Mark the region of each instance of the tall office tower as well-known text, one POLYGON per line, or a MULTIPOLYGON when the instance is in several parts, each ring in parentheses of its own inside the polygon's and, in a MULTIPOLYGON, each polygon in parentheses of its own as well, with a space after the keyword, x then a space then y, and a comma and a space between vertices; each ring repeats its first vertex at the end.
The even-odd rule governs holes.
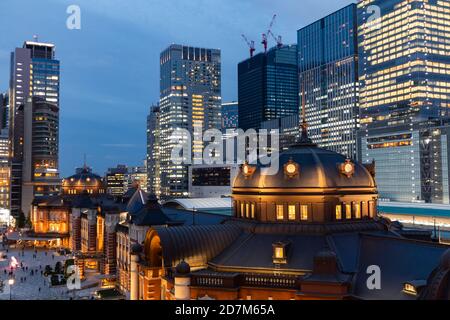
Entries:
POLYGON ((159 198, 161 195, 161 182, 160 177, 161 173, 160 168, 160 162, 161 158, 160 149, 160 110, 159 105, 155 105, 150 107, 150 112, 147 118, 147 180, 148 178, 147 186, 148 192, 155 195, 159 198))
POLYGON ((11 159, 11 211, 14 216, 22 210, 26 216, 31 203, 24 203, 29 201, 30 189, 33 195, 46 195, 48 190, 50 196, 55 189, 46 184, 42 185, 40 181, 32 181, 35 173, 37 180, 48 177, 50 181, 58 178, 58 148, 51 150, 58 143, 60 64, 55 58, 55 45, 33 41, 26 41, 22 48, 16 48, 11 55, 9 128, 11 143, 10 155, 11 159), (42 154, 42 149, 35 144, 42 139, 50 144, 42 154), (24 148, 28 147, 29 156, 25 159, 24 148), (24 191, 27 198, 22 200, 24 191), (56 152, 55 154, 46 154, 56 152), (25 183, 27 187, 23 188, 25 183))
POLYGON ((428 202, 437 201, 429 195, 430 184, 439 183, 434 177, 434 166, 416 165, 428 161, 428 151, 416 143, 421 143, 420 134, 429 119, 441 119, 450 115, 450 35, 448 31, 450 24, 450 1, 430 0, 376 0, 372 1, 358 1, 360 74, 361 151, 363 163, 375 160, 376 165, 378 189, 382 196, 394 200, 422 200, 428 202), (401 190, 407 190, 411 193, 407 196, 399 194, 401 190))
POLYGON ((228 102, 222 104, 222 112, 221 110, 222 118, 222 130, 231 129, 237 129, 239 124, 238 123, 238 102, 228 102))
POLYGON ((188 173, 187 166, 173 163, 171 156, 173 147, 180 144, 171 139, 172 135, 180 141, 186 142, 188 137, 177 129, 186 129, 191 133, 192 151, 193 161, 202 163, 202 155, 204 147, 203 139, 198 135, 193 135, 194 131, 202 133, 206 130, 212 128, 221 129, 221 57, 220 50, 214 49, 199 48, 179 45, 172 45, 161 53, 160 60, 160 123, 161 145, 160 149, 161 155, 161 197, 188 197, 188 173))
POLYGON ((105 180, 106 182, 107 193, 116 196, 122 196, 125 192, 125 188, 126 176, 128 172, 128 169, 126 165, 117 165, 117 167, 108 169, 105 180))
POLYGON ((450 45, 450 35, 448 31, 450 23, 450 1, 432 0, 365 0, 358 3, 359 34, 360 66, 360 76, 361 86, 360 93, 361 115, 361 122, 365 129, 406 124, 412 125, 413 122, 450 115, 450 45))
MULTIPOLYGON (((274 130, 278 130, 279 136, 279 151, 283 151, 289 149, 292 145, 296 144, 300 136, 299 115, 292 115, 284 118, 270 120, 266 121, 261 124, 261 129, 266 129, 269 133, 274 130)), ((272 146, 269 138, 268 145, 270 152, 277 150, 272 146)))
POLYGON ((355 159, 357 155, 357 131, 359 127, 358 92, 358 61, 357 38, 356 5, 351 4, 297 31, 298 41, 299 63, 299 80, 300 92, 304 90, 306 117, 309 127, 310 138, 322 147, 329 149, 355 159))
POLYGON ((9 224, 10 208, 10 176, 11 172, 10 168, 9 149, 8 115, 9 103, 9 98, 7 93, 0 93, 0 226, 4 223, 9 224))
POLYGON ((250 58, 239 63, 238 68, 238 80, 239 128, 244 130, 253 129, 259 129, 262 122, 299 113, 299 99, 298 95, 299 91, 298 80, 297 49, 297 45, 288 45, 280 48, 276 47, 271 49, 266 53, 260 53, 250 58))

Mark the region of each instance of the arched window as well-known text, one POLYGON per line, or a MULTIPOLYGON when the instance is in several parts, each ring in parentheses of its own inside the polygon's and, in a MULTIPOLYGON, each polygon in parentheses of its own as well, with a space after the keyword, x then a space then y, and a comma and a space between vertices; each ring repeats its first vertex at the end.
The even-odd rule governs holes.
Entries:
POLYGON ((250 204, 248 203, 246 203, 246 218, 249 218, 250 216, 250 204))
POLYGON ((244 215, 244 203, 242 202, 240 202, 240 215, 243 219, 244 215))
POLYGON ((254 219, 255 217, 255 205, 253 202, 251 205, 251 218, 254 219))

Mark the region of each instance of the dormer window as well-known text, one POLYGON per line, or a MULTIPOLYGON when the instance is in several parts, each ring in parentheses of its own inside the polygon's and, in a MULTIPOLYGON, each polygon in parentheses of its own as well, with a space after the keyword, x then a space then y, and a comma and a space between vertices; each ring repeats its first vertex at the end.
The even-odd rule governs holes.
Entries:
POLYGON ((425 280, 416 280, 412 281, 404 283, 403 288, 403 292, 406 294, 415 296, 419 295, 421 290, 427 285, 427 281, 425 280))
POLYGON ((287 253, 290 243, 291 242, 277 242, 273 244, 273 263, 276 264, 286 264, 287 262, 287 253))

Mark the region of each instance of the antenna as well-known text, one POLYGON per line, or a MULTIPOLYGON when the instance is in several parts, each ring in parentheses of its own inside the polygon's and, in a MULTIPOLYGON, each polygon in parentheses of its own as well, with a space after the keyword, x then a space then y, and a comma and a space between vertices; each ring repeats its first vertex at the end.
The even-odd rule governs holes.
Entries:
POLYGON ((83 167, 86 169, 87 168, 86 157, 86 153, 84 153, 84 163, 83 167))

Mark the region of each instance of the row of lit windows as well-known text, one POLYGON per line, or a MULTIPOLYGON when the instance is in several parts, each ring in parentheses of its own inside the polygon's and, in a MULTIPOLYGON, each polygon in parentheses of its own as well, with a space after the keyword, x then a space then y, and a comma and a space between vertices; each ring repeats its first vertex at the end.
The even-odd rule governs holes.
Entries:
MULTIPOLYGON (((310 217, 310 206, 303 204, 298 205, 296 204, 275 204, 276 214, 276 221, 296 221, 299 219, 301 221, 308 221, 310 217)), ((366 205, 366 202, 353 202, 351 203, 344 203, 336 205, 335 210, 335 220, 339 221, 345 219, 362 219, 362 207, 366 205)), ((237 208, 237 215, 242 218, 255 219, 256 211, 256 203, 240 202, 237 208)), ((369 216, 374 216, 374 201, 368 201, 368 212, 369 216)))

